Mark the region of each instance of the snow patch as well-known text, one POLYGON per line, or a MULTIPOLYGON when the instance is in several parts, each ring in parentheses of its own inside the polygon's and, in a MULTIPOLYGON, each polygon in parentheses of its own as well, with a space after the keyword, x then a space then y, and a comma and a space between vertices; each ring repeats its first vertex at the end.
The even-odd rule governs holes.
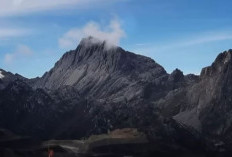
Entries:
POLYGON ((2 71, 0 71, 0 79, 3 79, 5 77, 2 73, 2 71))

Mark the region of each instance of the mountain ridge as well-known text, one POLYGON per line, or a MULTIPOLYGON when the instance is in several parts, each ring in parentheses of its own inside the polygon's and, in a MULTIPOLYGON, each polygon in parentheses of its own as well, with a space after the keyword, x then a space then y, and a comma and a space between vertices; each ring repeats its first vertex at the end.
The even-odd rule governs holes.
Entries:
POLYGON ((119 47, 105 47, 107 43, 96 41, 93 37, 89 37, 82 40, 76 49, 65 53, 50 71, 46 72, 42 77, 33 79, 27 79, 19 75, 8 73, 0 69, 4 76, 0 81, 0 116, 0 127, 10 130, 21 135, 29 136, 44 139, 78 139, 95 134, 105 133, 111 130, 123 128, 137 128, 148 136, 150 140, 157 143, 161 139, 166 142, 170 139, 173 139, 172 144, 192 147, 192 144, 188 145, 188 140, 181 137, 183 135, 196 142, 213 145, 222 140, 225 146, 232 149, 227 139, 232 139, 232 119, 230 118, 232 114, 232 109, 230 105, 232 102, 232 56, 232 49, 219 54, 211 66, 203 68, 199 76, 191 74, 185 76, 181 70, 176 69, 169 75, 163 67, 150 58, 126 51, 119 47))

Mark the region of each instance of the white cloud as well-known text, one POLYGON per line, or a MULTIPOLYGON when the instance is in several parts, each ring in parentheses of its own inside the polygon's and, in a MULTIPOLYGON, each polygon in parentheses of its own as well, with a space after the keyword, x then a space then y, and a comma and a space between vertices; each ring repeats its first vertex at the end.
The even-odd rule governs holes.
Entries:
POLYGON ((150 44, 148 43, 138 43, 134 45, 138 46, 146 46, 150 44))
POLYGON ((68 7, 73 7, 74 5, 79 6, 88 5, 93 5, 93 2, 97 3, 95 4, 100 4, 103 2, 107 2, 110 0, 0 0, 0 16, 10 16, 15 15, 41 11, 55 9, 63 8, 68 7))
POLYGON ((6 53, 4 58, 4 62, 7 64, 11 64, 12 63, 17 59, 19 59, 31 56, 33 53, 33 52, 28 46, 24 45, 18 45, 15 51, 16 52, 10 53, 6 53))
POLYGON ((0 26, 0 40, 4 40, 9 38, 23 36, 31 33, 31 30, 29 30, 18 28, 1 28, 0 26))
MULTIPOLYGON (((202 32, 197 34, 193 36, 183 37, 182 38, 178 37, 173 41, 165 43, 161 43, 157 44, 156 43, 150 44, 148 45, 154 45, 152 46, 141 47, 140 49, 134 50, 137 52, 145 52, 150 54, 152 52, 168 52, 169 50, 173 50, 181 48, 187 48, 193 46, 201 45, 209 43, 218 42, 228 40, 232 40, 232 31, 213 31, 209 32, 202 32)), ((137 44, 136 46, 138 46, 137 44)))
POLYGON ((208 33, 194 37, 190 39, 180 40, 182 41, 177 42, 172 45, 169 46, 176 47, 182 47, 191 46, 195 45, 208 43, 217 41, 230 40, 232 39, 232 32, 216 32, 214 33, 208 33))
POLYGON ((59 40, 59 46, 62 48, 73 48, 77 46, 77 44, 82 38, 90 36, 94 37, 102 41, 106 41, 108 46, 117 45, 118 45, 122 37, 125 37, 125 33, 123 29, 122 30, 121 25, 118 19, 115 19, 111 20, 109 25, 105 27, 104 27, 99 24, 95 22, 91 22, 87 23, 84 27, 80 28, 74 28, 65 33, 59 40))

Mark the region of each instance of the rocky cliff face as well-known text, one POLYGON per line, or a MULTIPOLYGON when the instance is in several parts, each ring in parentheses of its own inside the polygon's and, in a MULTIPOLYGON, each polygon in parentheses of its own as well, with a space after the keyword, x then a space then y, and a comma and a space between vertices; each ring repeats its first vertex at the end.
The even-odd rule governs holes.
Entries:
POLYGON ((173 108, 173 112, 168 116, 174 116, 174 119, 188 126, 190 126, 206 135, 221 137, 227 136, 231 138, 231 132, 230 134, 231 126, 231 103, 232 99, 231 95, 232 89, 231 91, 232 58, 231 59, 232 51, 230 50, 222 53, 218 56, 211 66, 202 69, 200 76, 199 81, 183 89, 181 89, 175 93, 171 92, 164 100, 156 103, 162 108, 164 112, 169 112, 173 105, 178 108, 175 112, 173 108))
POLYGON ((67 52, 63 56, 50 71, 45 73, 41 78, 29 79, 0 70, 0 127, 5 128, 20 134, 43 138, 52 138, 69 139, 85 137, 92 134, 104 133, 110 130, 121 128, 137 128, 147 133, 150 139, 168 141, 171 137, 173 144, 183 141, 184 147, 189 142, 180 137, 184 135, 189 139, 199 142, 203 139, 221 140, 225 143, 231 138, 232 121, 231 117, 232 111, 231 105, 232 95, 232 65, 231 50, 221 53, 217 58, 212 65, 203 69, 200 76, 196 76, 191 74, 186 76, 178 69, 174 70, 171 74, 166 73, 163 67, 150 58, 134 54, 126 51, 119 47, 106 47, 106 42, 102 42, 90 37, 82 40, 79 45, 75 50, 67 52))

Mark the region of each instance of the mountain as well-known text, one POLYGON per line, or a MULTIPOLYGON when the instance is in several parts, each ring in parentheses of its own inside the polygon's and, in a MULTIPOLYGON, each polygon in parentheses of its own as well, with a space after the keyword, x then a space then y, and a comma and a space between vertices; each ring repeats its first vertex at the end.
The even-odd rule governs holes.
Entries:
POLYGON ((163 67, 162 67, 150 58, 134 54, 126 51, 118 47, 106 48, 106 42, 94 42, 95 39, 93 37, 89 37, 82 40, 76 50, 65 53, 63 56, 48 73, 45 73, 41 79, 36 83, 36 88, 46 88, 52 90, 57 89, 64 86, 71 86, 78 90, 81 95, 88 95, 88 97, 92 97, 100 99, 102 98, 104 99, 107 97, 112 100, 119 101, 126 99, 130 100, 134 98, 142 95, 143 91, 142 91, 144 84, 151 82, 155 79, 160 79, 166 76, 167 74, 163 67))
POLYGON ((0 69, 0 127, 11 131, 22 136, 28 136, 42 140, 47 139, 68 139, 70 140, 88 137, 94 134, 102 134, 113 130, 127 128, 136 128, 145 134, 151 143, 155 143, 156 151, 172 150, 207 151, 227 151, 231 149, 232 110, 231 106, 232 96, 232 81, 232 50, 221 52, 211 66, 204 68, 199 76, 191 74, 185 76, 181 70, 176 69, 169 75, 163 67, 150 58, 132 53, 124 50, 120 47, 108 45, 107 41, 101 41, 92 37, 88 37, 83 39, 76 49, 65 53, 50 71, 46 72, 42 77, 33 79, 28 79, 17 74, 13 74, 0 69))

